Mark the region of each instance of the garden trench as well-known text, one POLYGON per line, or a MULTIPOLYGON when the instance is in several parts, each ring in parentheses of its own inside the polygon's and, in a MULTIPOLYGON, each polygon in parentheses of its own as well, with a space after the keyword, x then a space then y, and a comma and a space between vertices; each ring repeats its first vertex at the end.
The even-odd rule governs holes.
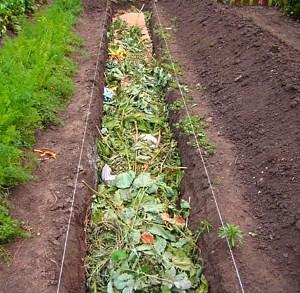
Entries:
MULTIPOLYGON (((38 136, 38 145, 51 147, 65 160, 41 166, 36 175, 40 179, 15 189, 12 198, 13 212, 17 218, 24 219, 32 229, 33 237, 16 243, 10 248, 14 256, 12 264, 8 266, 0 265, 1 278, 0 283, 5 292, 56 292, 57 282, 67 223, 73 185, 73 177, 65 174, 76 174, 76 164, 83 125, 82 117, 86 114, 88 101, 92 83, 99 38, 95 41, 95 36, 99 30, 99 21, 105 19, 106 1, 85 1, 85 12, 78 27, 79 32, 84 38, 90 55, 88 59, 80 62, 80 72, 76 79, 77 89, 74 99, 66 113, 61 115, 65 123, 65 133, 59 127, 55 126, 38 136), (78 135, 69 135, 77 131, 78 135)), ((154 34, 159 26, 158 13, 162 20, 162 29, 166 29, 176 36, 168 39, 172 54, 181 66, 184 75, 179 79, 189 87, 189 105, 198 104, 192 107, 192 112, 207 118, 209 127, 207 131, 210 140, 214 142, 217 148, 216 154, 208 159, 208 166, 221 209, 226 221, 240 225, 243 231, 257 233, 256 228, 262 225, 260 218, 253 215, 253 203, 243 197, 250 192, 244 178, 236 169, 236 163, 243 164, 237 158, 245 152, 237 148, 231 136, 226 134, 224 127, 228 123, 221 119, 209 101, 216 92, 209 87, 209 82, 198 77, 198 70, 185 53, 186 47, 181 42, 189 43, 182 35, 180 23, 177 31, 170 20, 175 14, 184 23, 182 18, 187 9, 180 1, 174 1, 172 5, 167 0, 157 4, 157 10, 153 9, 152 1, 141 1, 135 4, 139 9, 153 13, 150 33, 153 39, 154 53, 160 60, 166 48, 160 34, 154 34), (181 14, 177 10, 177 4, 180 8, 181 14)), ((183 180, 181 193, 184 198, 191 201, 192 208, 189 223, 192 228, 198 228, 200 220, 206 219, 214 226, 213 233, 204 236, 200 243, 200 247, 204 261, 205 273, 208 279, 211 292, 240 292, 238 281, 226 243, 217 238, 217 229, 220 223, 201 160, 194 148, 187 144, 188 137, 181 135, 179 130, 173 125, 186 115, 181 109, 170 111, 170 125, 177 139, 183 166, 187 167, 183 180)), ((86 223, 91 193, 81 181, 85 180, 90 186, 95 186, 97 182, 96 166, 97 152, 95 148, 98 132, 96 125, 100 125, 102 107, 100 102, 104 85, 104 68, 107 57, 107 44, 106 35, 113 14, 121 9, 128 9, 131 4, 116 5, 109 2, 107 23, 104 25, 100 64, 95 90, 83 159, 79 169, 80 174, 65 263, 62 281, 61 292, 85 292, 85 270, 83 266, 83 260, 87 252, 84 228, 86 223)), ((278 261, 270 251, 273 244, 262 238, 256 239, 246 235, 245 243, 234 252, 246 292, 299 292, 297 281, 292 272, 293 261, 289 261, 287 270, 283 270, 279 265, 285 263, 285 259, 278 261)), ((166 101, 171 104, 180 99, 179 90, 173 90, 166 93, 166 101)), ((279 248, 280 252, 285 253, 285 249, 279 248)), ((287 248, 293 250, 293 245, 287 248)), ((265 33, 268 38, 272 37, 265 33)))

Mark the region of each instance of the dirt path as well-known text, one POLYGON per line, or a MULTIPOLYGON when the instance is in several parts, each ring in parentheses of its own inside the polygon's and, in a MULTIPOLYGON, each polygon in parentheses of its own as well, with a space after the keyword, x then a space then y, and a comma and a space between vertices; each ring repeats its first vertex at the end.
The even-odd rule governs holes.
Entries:
MULTIPOLYGON (((209 1, 198 1, 192 0, 182 1, 164 0, 157 3, 164 25, 170 33, 172 26, 175 38, 169 38, 172 52, 182 67, 186 83, 192 90, 192 103, 198 103, 197 107, 193 108, 193 112, 204 115, 210 122, 209 132, 210 138, 217 146, 217 154, 208 160, 208 166, 223 216, 226 222, 239 224, 246 233, 244 244, 235 251, 239 269, 247 292, 300 292, 300 287, 298 278, 300 267, 299 232, 300 208, 299 194, 300 190, 299 165, 300 117, 299 83, 300 75, 299 52, 289 43, 283 43, 284 39, 270 33, 266 27, 262 28, 250 19, 242 18, 240 12, 209 1), (256 233, 255 237, 247 236, 248 232, 256 233)), ((202 248, 204 257, 207 275, 210 281, 211 292, 240 292, 235 272, 225 244, 216 238, 216 228, 220 224, 203 169, 201 162, 193 150, 189 148, 184 140, 179 138, 179 144, 184 165, 188 167, 183 188, 184 197, 191 196, 193 211, 191 223, 197 227, 199 219, 206 219, 214 225, 215 229, 206 239, 202 248)), ((171 117, 171 122, 179 120, 181 113, 174 113, 171 117)), ((179 98, 177 92, 170 94, 169 99, 179 98)))
MULTIPOLYGON (((25 221, 27 226, 31 228, 32 234, 31 239, 21 240, 11 246, 10 250, 14 256, 12 263, 8 266, 1 263, 0 270, 0 282, 1 292, 14 293, 35 292, 56 292, 58 275, 62 254, 72 195, 85 122, 94 74, 100 37, 100 30, 105 18, 106 1, 86 0, 84 4, 84 12, 77 26, 77 30, 83 39, 85 53, 79 59, 79 72, 75 79, 76 86, 73 98, 65 113, 61 115, 65 126, 53 126, 41 132, 38 136, 36 148, 47 147, 57 153, 57 160, 44 162, 36 173, 37 179, 14 190, 11 196, 12 213, 17 219, 25 221)), ((104 44, 101 51, 100 65, 96 80, 101 82, 95 88, 92 104, 92 112, 88 129, 79 176, 79 184, 74 207, 74 215, 72 222, 62 282, 61 292, 84 292, 85 285, 83 259, 86 250, 83 227, 87 208, 90 200, 90 191, 81 183, 83 179, 92 186, 96 184, 95 163, 97 155, 95 142, 96 132, 96 127, 100 122, 101 105, 98 94, 103 91, 103 62, 106 49, 106 25, 103 26, 104 44)))

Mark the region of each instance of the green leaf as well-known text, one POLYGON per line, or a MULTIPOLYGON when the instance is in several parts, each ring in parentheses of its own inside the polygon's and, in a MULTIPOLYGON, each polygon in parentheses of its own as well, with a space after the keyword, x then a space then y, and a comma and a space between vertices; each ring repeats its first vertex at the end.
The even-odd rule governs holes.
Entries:
POLYGON ((143 204, 143 210, 144 208, 145 212, 156 213, 160 213, 164 210, 164 206, 161 204, 154 202, 147 202, 143 204))
POLYGON ((155 226, 151 226, 147 228, 147 231, 155 235, 160 236, 173 242, 174 242, 176 241, 176 237, 173 235, 167 230, 160 226, 156 225, 155 226))
POLYGON ((122 250, 117 250, 113 251, 111 256, 112 260, 117 262, 123 260, 127 258, 127 254, 126 251, 122 250))
POLYGON ((154 249, 160 254, 162 254, 165 250, 167 245, 167 241, 163 238, 159 237, 157 237, 157 239, 154 245, 154 249))
POLYGON ((161 293, 171 293, 171 290, 168 288, 164 286, 161 288, 161 293))
POLYGON ((188 240, 184 238, 180 238, 178 241, 171 244, 173 247, 181 248, 182 247, 187 243, 189 242, 188 240))
POLYGON ((191 208, 189 202, 185 201, 187 200, 181 199, 180 206, 182 209, 190 209, 191 208))
POLYGON ((129 188, 131 185, 135 177, 135 173, 133 171, 129 171, 129 172, 122 173, 116 176, 117 177, 113 180, 112 185, 118 187, 116 188, 124 189, 129 188))
POLYGON ((125 288, 133 288, 134 284, 134 280, 132 275, 125 273, 122 274, 117 276, 114 280, 114 285, 117 289, 122 290, 125 288))
POLYGON ((136 197, 137 193, 136 191, 131 188, 128 188, 124 189, 119 189, 118 191, 120 195, 120 198, 124 201, 128 201, 133 198, 136 197))
POLYGON ((137 189, 145 187, 151 187, 155 181, 156 180, 151 179, 151 177, 150 173, 140 173, 136 178, 133 183, 133 187, 137 189))

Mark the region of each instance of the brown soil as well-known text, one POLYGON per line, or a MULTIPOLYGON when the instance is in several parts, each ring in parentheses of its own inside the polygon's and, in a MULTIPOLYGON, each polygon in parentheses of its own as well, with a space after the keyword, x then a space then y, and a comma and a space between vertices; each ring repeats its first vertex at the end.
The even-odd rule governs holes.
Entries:
MULTIPOLYGON (((56 152, 57 160, 43 162, 35 174, 36 180, 16 188, 11 194, 12 213, 16 218, 25 222, 26 226, 30 228, 32 235, 29 239, 20 240, 8 248, 13 255, 13 261, 8 265, 0 264, 0 282, 1 292, 14 293, 35 292, 56 292, 57 282, 70 210, 72 195, 79 157, 85 121, 93 81, 100 36, 100 30, 105 19, 106 0, 84 0, 84 11, 77 26, 77 30, 84 42, 84 50, 87 54, 78 57, 79 71, 74 81, 76 86, 73 98, 65 113, 60 114, 65 126, 53 126, 38 133, 36 148, 47 148, 56 152)), ((96 125, 99 125, 102 107, 100 97, 103 90, 103 69, 106 56, 106 34, 107 24, 104 24, 103 36, 104 42, 101 51, 100 62, 92 104, 92 112, 89 118, 89 124, 80 168, 79 181, 76 197, 62 281, 61 292, 85 292, 85 271, 83 265, 83 259, 86 253, 84 226, 86 211, 90 201, 91 193, 82 181, 86 181, 90 186, 94 186, 97 180, 95 164, 97 156, 96 145, 96 125)))
MULTIPOLYGON (((240 225, 245 234, 244 244, 234 251, 246 292, 265 293, 300 292, 299 276, 300 270, 300 184, 299 173, 300 113, 299 85, 300 73, 299 52, 300 44, 296 31, 297 25, 283 17, 284 30, 275 24, 279 16, 269 14, 264 18, 257 12, 246 13, 236 8, 230 8, 205 0, 159 0, 157 4, 159 14, 164 25, 173 36, 169 38, 172 54, 182 67, 183 81, 191 88, 189 105, 198 104, 190 110, 207 118, 209 140, 217 146, 217 154, 206 159, 224 221, 240 225), (254 232, 256 236, 249 236, 247 232, 254 232)), ((36 173, 37 179, 14 190, 11 197, 13 214, 32 229, 32 238, 19 241, 8 248, 15 257, 10 265, 0 264, 0 280, 1 292, 56 292, 57 282, 79 154, 95 66, 100 36, 99 31, 104 20, 105 0, 84 0, 84 11, 77 28, 84 41, 84 46, 89 56, 79 57, 79 72, 76 78, 76 92, 66 112, 61 115, 64 126, 53 126, 39 133, 36 148, 48 147, 57 153, 57 160, 44 162, 36 173)), ((207 219, 215 229, 200 242, 206 274, 209 280, 211 292, 240 292, 236 276, 226 244, 216 236, 220 223, 200 158, 192 147, 186 144, 188 138, 180 136, 177 129, 172 127, 178 142, 183 164, 187 168, 182 187, 182 194, 186 199, 191 198, 192 211, 189 224, 197 229, 200 220, 207 219)), ((85 282, 83 261, 86 251, 84 228, 91 194, 82 182, 83 180, 93 187, 96 183, 96 127, 100 122, 102 108, 100 98, 103 88, 103 68, 107 46, 104 41, 101 55, 96 87, 80 172, 79 183, 64 270, 61 292, 85 292, 85 282)), ((169 113, 171 126, 186 114, 181 110, 169 113)), ((167 93, 167 101, 171 102, 180 98, 177 90, 167 93)), ((137 1, 137 7, 147 10, 151 1, 137 1)), ((113 4, 114 9, 127 9, 132 3, 113 4)), ((154 48, 157 55, 162 42, 154 36, 154 48)), ((157 26, 157 16, 154 12, 153 24, 157 26)), ((106 36, 107 23, 102 35, 106 36)))
POLYGON ((300 23, 295 21, 291 18, 286 16, 280 11, 274 9, 263 7, 248 7, 243 9, 237 9, 236 13, 240 14, 242 17, 253 20, 255 23, 263 29, 268 31, 274 36, 299 51, 300 51, 300 23))
MULTIPOLYGON (((239 224, 246 235, 242 246, 234 251, 246 292, 300 292, 299 276, 300 268, 300 202, 299 153, 300 131, 300 108, 299 91, 300 73, 299 52, 294 48, 300 44, 293 36, 294 45, 284 41, 285 37, 279 38, 261 23, 242 17, 237 8, 230 8, 205 0, 201 1, 191 0, 182 1, 162 0, 157 3, 158 11, 164 26, 173 37, 168 38, 173 55, 182 67, 184 80, 191 89, 191 104, 197 103, 192 112, 206 117, 209 122, 208 132, 210 140, 216 144, 218 152, 207 160, 215 191, 225 222, 239 224), (255 237, 249 236, 248 232, 256 233, 255 237)), ((187 168, 183 184, 183 196, 192 200, 191 226, 199 227, 199 219, 206 219, 214 225, 214 231, 205 237, 201 245, 207 275, 210 282, 211 292, 240 292, 235 272, 225 243, 217 238, 217 228, 220 224, 201 161, 195 151, 186 144, 187 138, 177 135, 183 163, 187 168)), ((171 113, 170 122, 178 121, 185 113, 181 111, 171 113)), ((170 102, 180 97, 174 90, 167 96, 170 102)))

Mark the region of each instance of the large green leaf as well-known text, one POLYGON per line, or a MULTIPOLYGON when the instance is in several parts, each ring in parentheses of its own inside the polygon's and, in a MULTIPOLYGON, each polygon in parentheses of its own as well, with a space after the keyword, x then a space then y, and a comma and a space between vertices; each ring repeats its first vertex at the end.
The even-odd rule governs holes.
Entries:
POLYGON ((155 181, 151 178, 151 174, 149 173, 140 173, 136 178, 133 183, 133 187, 137 189, 145 187, 151 187, 155 181))
POLYGON ((119 275, 115 278, 113 283, 116 288, 120 290, 122 290, 126 288, 133 289, 134 285, 134 281, 133 276, 127 273, 122 273, 124 274, 119 275))
POLYGON ((154 202, 154 201, 150 202, 143 203, 143 210, 144 208, 145 212, 156 213, 160 213, 164 211, 164 206, 162 204, 154 202))
POLYGON ((155 235, 160 236, 164 238, 173 242, 177 241, 176 240, 176 237, 171 233, 167 230, 161 226, 155 225, 151 226, 150 225, 147 229, 147 231, 155 235))
POLYGON ((133 171, 129 171, 120 174, 116 176, 112 183, 112 185, 118 187, 116 188, 124 189, 129 188, 131 185, 135 177, 135 173, 133 171))

